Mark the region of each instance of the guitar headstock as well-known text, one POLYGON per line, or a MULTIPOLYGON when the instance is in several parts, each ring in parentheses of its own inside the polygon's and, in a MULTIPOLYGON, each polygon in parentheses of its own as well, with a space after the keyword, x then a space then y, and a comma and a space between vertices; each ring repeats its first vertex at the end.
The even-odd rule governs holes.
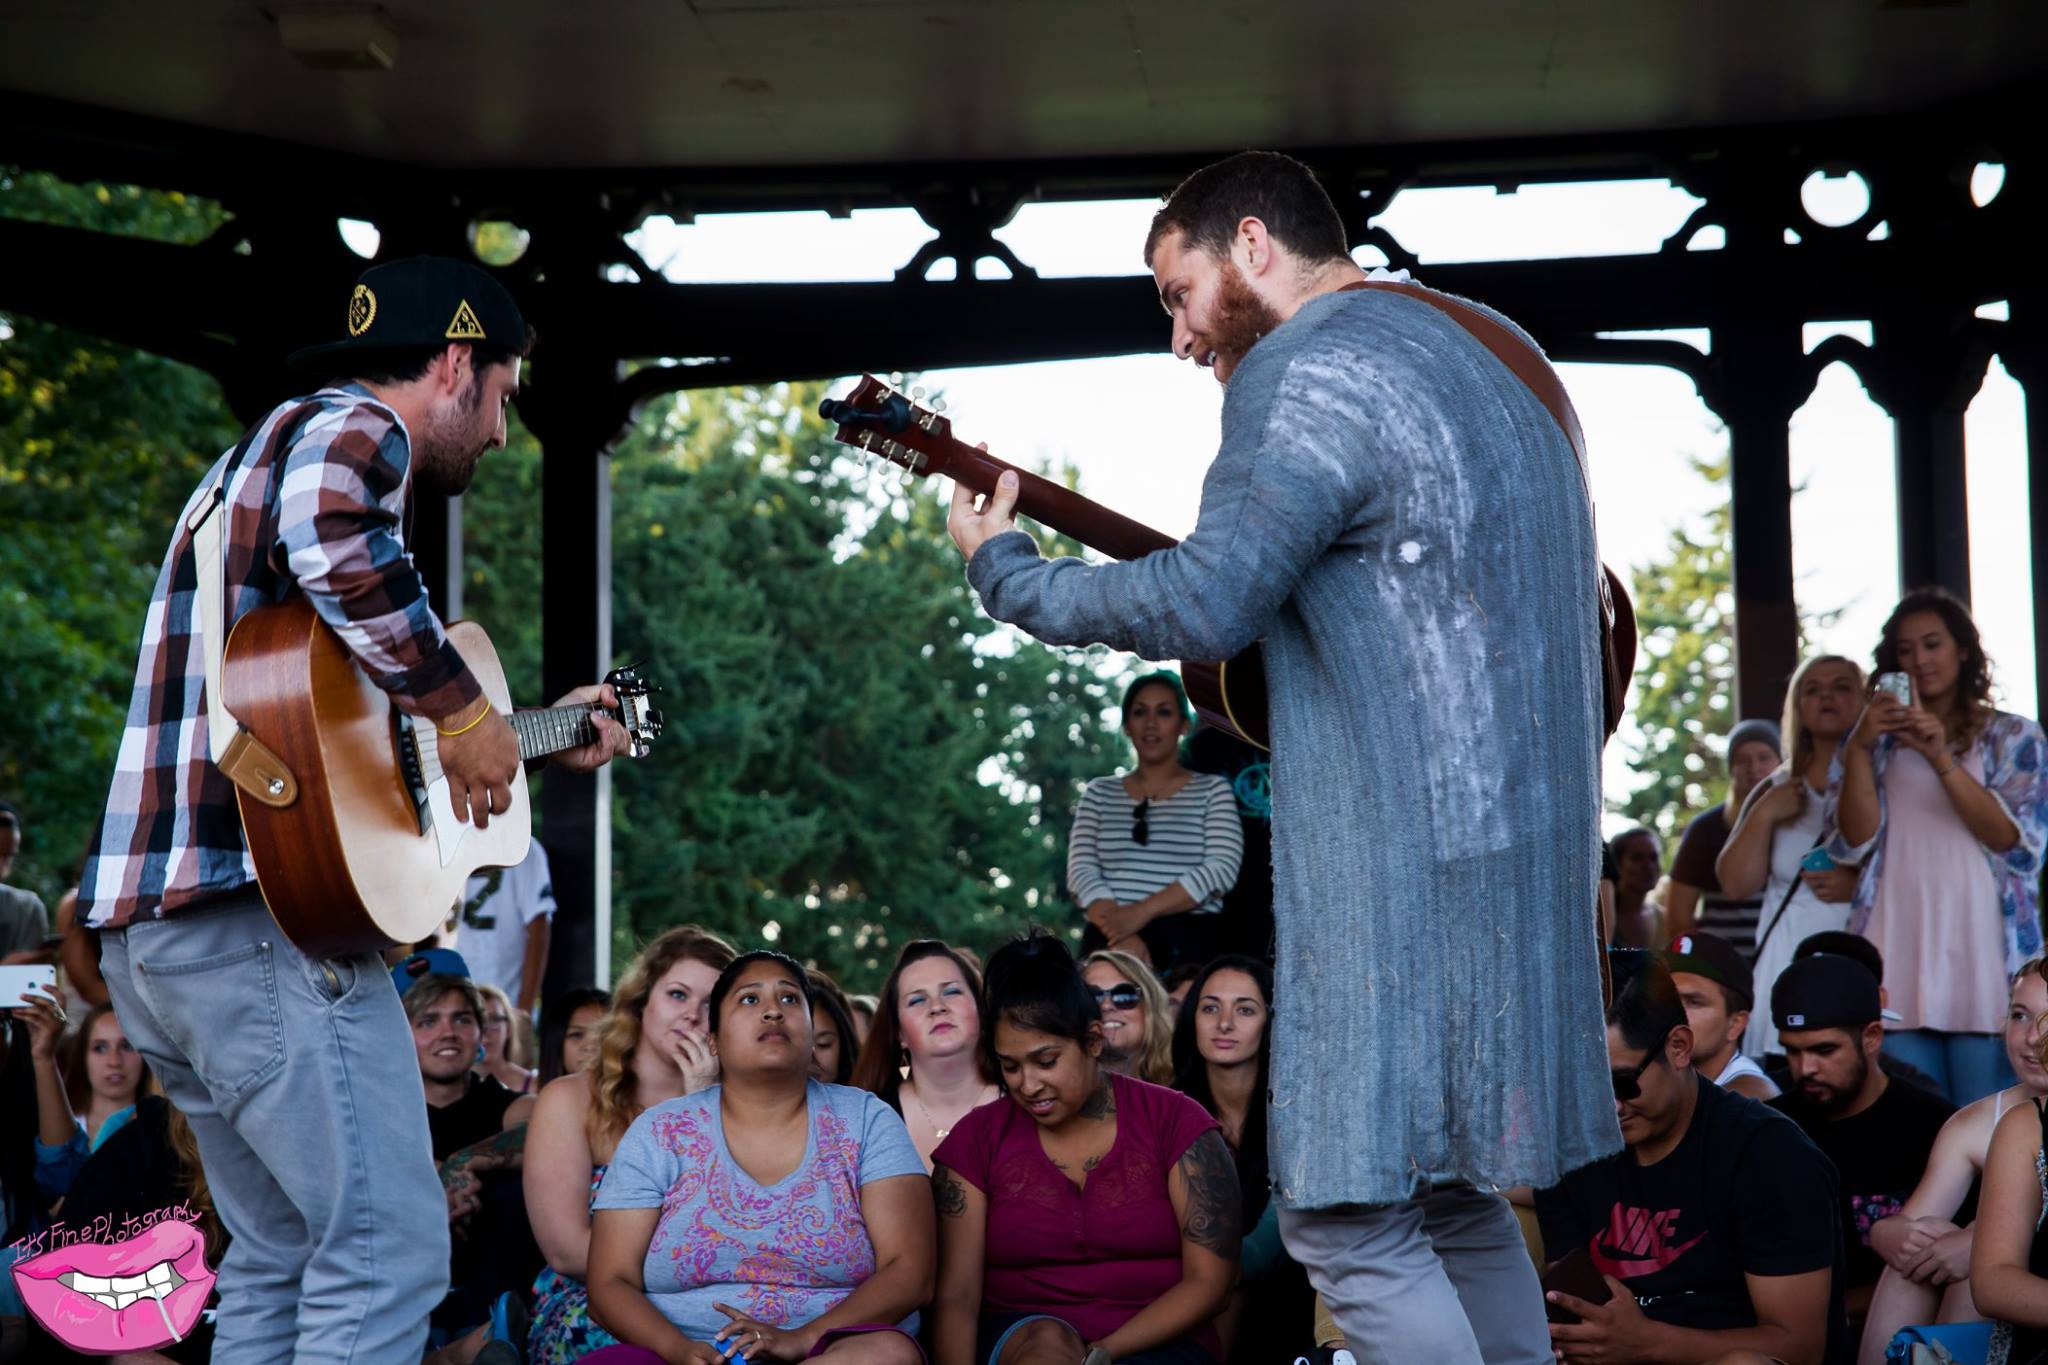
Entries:
POLYGON ((944 416, 942 399, 926 404, 922 387, 903 392, 897 375, 891 383, 867 373, 845 399, 825 399, 820 404, 820 416, 838 424, 835 440, 920 476, 946 472, 955 445, 949 418, 944 416))
POLYGON ((629 756, 636 758, 644 757, 651 751, 652 741, 662 733, 664 722, 662 713, 651 705, 651 696, 659 690, 645 680, 638 671, 638 664, 611 671, 605 679, 618 696, 619 705, 614 717, 625 729, 629 737, 629 756))

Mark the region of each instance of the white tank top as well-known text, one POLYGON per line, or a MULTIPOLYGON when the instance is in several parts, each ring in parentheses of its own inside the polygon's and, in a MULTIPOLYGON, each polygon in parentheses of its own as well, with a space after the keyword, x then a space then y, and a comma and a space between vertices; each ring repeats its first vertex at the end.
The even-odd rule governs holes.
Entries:
POLYGON ((1729 1086, 1734 1079, 1746 1076, 1753 1076, 1763 1080, 1775 1090, 1776 1088, 1760 1065, 1745 1054, 1738 1051, 1715 1079, 1716 1084, 1725 1089, 1729 1086))

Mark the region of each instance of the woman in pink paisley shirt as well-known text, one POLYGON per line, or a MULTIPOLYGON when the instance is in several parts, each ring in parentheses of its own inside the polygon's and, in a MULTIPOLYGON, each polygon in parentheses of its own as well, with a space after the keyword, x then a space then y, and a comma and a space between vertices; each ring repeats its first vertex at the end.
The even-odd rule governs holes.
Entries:
POLYGON ((813 1047, 810 988, 804 968, 781 953, 744 953, 721 973, 710 994, 710 1016, 721 1065, 720 1085, 649 1108, 620 1141, 593 1207, 589 1286, 592 1316, 621 1342, 585 1357, 602 1365, 721 1365, 725 1360, 792 1362, 820 1356, 835 1365, 921 1365, 916 1310, 932 1296, 936 1241, 931 1186, 901 1118, 877 1096, 809 1078, 813 1047))

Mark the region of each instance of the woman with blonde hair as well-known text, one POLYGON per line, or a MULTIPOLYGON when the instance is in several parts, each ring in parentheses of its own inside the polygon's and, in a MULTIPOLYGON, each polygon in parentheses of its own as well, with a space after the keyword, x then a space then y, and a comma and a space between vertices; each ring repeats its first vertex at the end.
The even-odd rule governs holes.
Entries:
POLYGON ((515 1058, 516 1016, 510 997, 500 987, 484 982, 474 982, 484 1002, 484 1016, 481 1022, 483 1057, 475 1070, 480 1074, 495 1078, 515 1094, 529 1094, 536 1085, 536 1073, 515 1058))
POLYGON ((1172 1045, 1175 1020, 1167 993, 1150 967, 1128 952, 1102 948, 1081 959, 1082 978, 1099 1005, 1104 1035, 1103 1065, 1116 1072, 1155 1084, 1171 1086, 1174 1076, 1172 1045))
POLYGON ((523 1177, 526 1206, 535 1238, 548 1264, 537 1280, 527 1359, 535 1365, 558 1365, 615 1341, 590 1318, 587 1286, 592 1201, 617 1145, 636 1117, 654 1105, 705 1089, 716 1081, 719 1067, 709 1028, 709 1000, 720 973, 738 954, 725 940, 693 925, 669 929, 643 948, 618 981, 611 1009, 603 1021, 597 1060, 589 1070, 566 1074, 543 1088, 528 1126, 523 1177))
MULTIPOLYGON (((1785 764, 1756 785, 1716 863, 1716 873, 1723 892, 1736 898, 1762 894, 1753 972, 1757 999, 1767 1002, 1778 975, 1792 961, 1795 947, 1813 933, 1845 930, 1857 879, 1856 869, 1834 867, 1823 845, 1835 831, 1824 821, 1831 768, 1842 741, 1861 710, 1864 673, 1852 660, 1836 655, 1816 655, 1800 663, 1787 690, 1782 729, 1788 753, 1785 764)), ((1753 1010, 1741 1050, 1750 1059, 1778 1050, 1777 1033, 1768 1009, 1753 1010)))

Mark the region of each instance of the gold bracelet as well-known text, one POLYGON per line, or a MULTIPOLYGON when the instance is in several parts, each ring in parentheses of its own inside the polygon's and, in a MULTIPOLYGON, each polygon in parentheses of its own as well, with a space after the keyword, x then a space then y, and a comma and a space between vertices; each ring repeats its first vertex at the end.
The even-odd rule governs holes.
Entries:
POLYGON ((1955 770, 1958 765, 1952 761, 1950 765, 1944 769, 1938 770, 1937 774, 1938 778, 1944 778, 1955 770))
POLYGON ((492 714, 492 708, 487 697, 482 699, 484 705, 478 715, 469 722, 457 729, 451 730, 442 729, 437 725, 437 733, 444 737, 456 737, 468 732, 482 722, 488 715, 492 714))

